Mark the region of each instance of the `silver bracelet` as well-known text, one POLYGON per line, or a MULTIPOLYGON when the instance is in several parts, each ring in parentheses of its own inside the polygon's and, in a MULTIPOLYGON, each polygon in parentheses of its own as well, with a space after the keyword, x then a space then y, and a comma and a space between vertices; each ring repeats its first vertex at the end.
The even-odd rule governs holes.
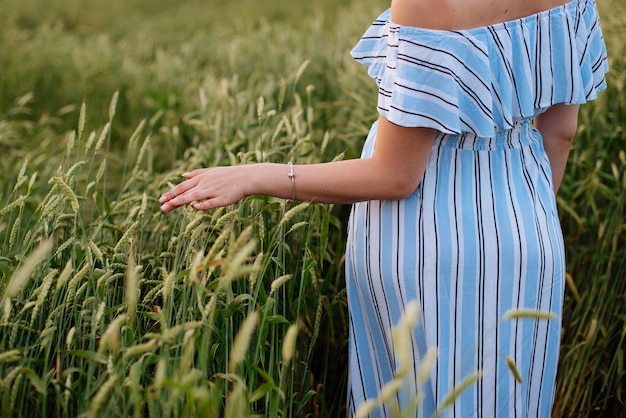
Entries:
POLYGON ((288 164, 290 171, 288 174, 288 176, 291 180, 292 188, 292 196, 291 200, 295 200, 296 198, 295 178, 295 174, 293 170, 293 163, 291 162, 286 163, 288 164))

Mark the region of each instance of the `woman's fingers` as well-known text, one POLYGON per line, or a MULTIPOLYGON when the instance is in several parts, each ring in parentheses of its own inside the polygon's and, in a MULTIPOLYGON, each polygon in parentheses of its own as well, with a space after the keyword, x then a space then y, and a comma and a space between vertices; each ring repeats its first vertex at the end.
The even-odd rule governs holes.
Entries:
POLYGON ((159 198, 159 202, 162 204, 161 209, 162 211, 167 212, 172 210, 178 207, 189 203, 193 201, 188 194, 196 188, 198 183, 197 180, 190 179, 185 181, 184 181, 165 193, 159 198))
POLYGON ((160 197, 159 202, 164 203, 178 197, 178 192, 175 191, 175 189, 172 189, 160 197))
POLYGON ((214 200, 210 199, 208 199, 201 202, 199 202, 193 205, 194 209, 204 211, 216 208, 219 206, 215 204, 214 200))
POLYGON ((194 208, 200 210, 207 210, 235 203, 245 197, 245 192, 241 186, 241 176, 238 170, 233 167, 223 167, 210 169, 212 168, 194 170, 182 175, 187 179, 164 194, 159 200, 162 212, 168 212, 181 206, 193 203, 194 208))
POLYGON ((205 168, 200 168, 202 169, 196 169, 190 172, 183 173, 182 176, 188 179, 190 179, 199 175, 207 171, 209 169, 205 168))

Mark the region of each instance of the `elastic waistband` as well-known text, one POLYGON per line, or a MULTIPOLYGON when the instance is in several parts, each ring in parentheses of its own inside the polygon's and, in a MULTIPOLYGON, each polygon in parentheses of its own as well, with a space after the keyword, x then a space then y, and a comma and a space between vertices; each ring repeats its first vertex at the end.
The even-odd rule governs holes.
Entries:
POLYGON ((434 147, 449 147, 473 150, 484 150, 488 151, 492 150, 520 148, 532 144, 541 138, 540 134, 533 126, 532 120, 528 119, 524 119, 516 124, 511 128, 506 130, 498 131, 495 137, 490 138, 480 137, 473 133, 451 134, 440 133, 435 137, 434 147))

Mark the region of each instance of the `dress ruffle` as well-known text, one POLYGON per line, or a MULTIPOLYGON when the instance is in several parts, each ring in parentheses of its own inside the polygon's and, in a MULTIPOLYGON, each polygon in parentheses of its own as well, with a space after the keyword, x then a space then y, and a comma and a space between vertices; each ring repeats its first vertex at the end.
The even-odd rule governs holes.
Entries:
POLYGON ((512 128, 519 120, 534 117, 544 109, 557 103, 580 104, 596 98, 598 92, 606 88, 605 74, 608 70, 607 54, 594 0, 574 0, 567 4, 520 19, 466 30, 433 30, 397 25, 390 20, 390 10, 385 11, 368 29, 352 51, 352 57, 367 65, 369 74, 379 85, 378 112, 396 125, 430 127, 449 134, 472 133, 486 138, 494 137, 496 132, 512 128))

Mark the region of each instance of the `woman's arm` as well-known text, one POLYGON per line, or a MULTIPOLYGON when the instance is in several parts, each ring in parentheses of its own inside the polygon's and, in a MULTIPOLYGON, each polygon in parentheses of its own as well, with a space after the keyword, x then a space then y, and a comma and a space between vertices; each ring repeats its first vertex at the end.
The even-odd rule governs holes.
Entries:
MULTIPOLYGON (((421 181, 431 150, 436 130, 425 128, 407 128, 394 125, 381 116, 379 120, 374 155, 370 158, 306 165, 294 165, 296 200, 326 203, 348 203, 367 200, 402 199, 410 195, 421 181)), ((196 209, 205 210, 228 205, 250 195, 265 195, 288 199, 292 197, 292 184, 287 164, 261 163, 237 166, 199 169, 183 175, 187 179, 160 197, 162 211, 167 212, 193 202, 196 209)))
POLYGON ((551 107, 539 115, 535 119, 535 126, 542 136, 546 153, 550 162, 553 180, 553 186, 555 193, 558 191, 564 174, 569 152, 573 138, 577 130, 578 124, 578 115, 579 105, 572 105, 558 104, 551 107))

